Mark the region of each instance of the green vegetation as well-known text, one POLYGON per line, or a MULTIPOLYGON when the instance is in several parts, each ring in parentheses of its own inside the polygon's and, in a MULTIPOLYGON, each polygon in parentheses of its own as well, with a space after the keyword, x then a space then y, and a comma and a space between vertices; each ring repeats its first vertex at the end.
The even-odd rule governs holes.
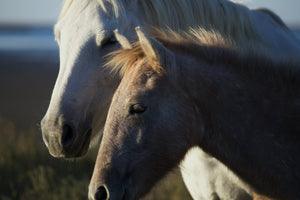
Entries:
MULTIPOLYGON (((68 160, 52 158, 49 154, 42 140, 40 132, 36 126, 33 126, 26 131, 20 131, 16 129, 13 122, 0 118, 0 175, 1 179, 0 184, 0 200, 62 200, 66 199, 79 200, 87 199, 88 187, 89 181, 93 170, 96 153, 92 152, 82 159, 76 160, 68 160)), ((188 194, 179 175, 177 170, 155 188, 146 198, 151 200, 158 199, 163 200, 170 199, 174 200, 185 199, 190 199, 188 194)))

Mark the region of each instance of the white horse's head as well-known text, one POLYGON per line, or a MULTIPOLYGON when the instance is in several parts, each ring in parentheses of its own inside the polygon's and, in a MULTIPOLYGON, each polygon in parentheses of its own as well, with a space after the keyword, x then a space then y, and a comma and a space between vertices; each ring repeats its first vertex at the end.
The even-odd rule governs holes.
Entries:
POLYGON ((48 110, 43 119, 41 124, 42 128, 43 138, 51 154, 56 157, 77 157, 85 154, 89 146, 91 139, 96 138, 97 133, 102 129, 113 93, 119 82, 118 78, 113 78, 102 66, 104 55, 119 47, 113 32, 116 28, 130 39, 131 34, 127 31, 127 27, 135 25, 137 21, 129 17, 118 19, 117 15, 113 13, 113 5, 101 5, 97 0, 86 0, 74 1, 70 0, 65 3, 65 7, 59 20, 55 27, 55 34, 60 50, 60 68, 48 110), (104 6, 106 8, 112 10, 104 10, 104 6))
POLYGON ((63 8, 59 20, 55 26, 55 33, 60 49, 60 69, 53 92, 50 104, 48 110, 41 123, 43 138, 51 154, 56 157, 77 157, 85 154, 91 141, 103 128, 110 102, 113 94, 119 82, 117 78, 110 76, 103 66, 103 56, 120 46, 115 41, 113 30, 118 29, 121 34, 131 41, 137 38, 134 32, 134 27, 141 25, 145 29, 155 27, 159 28, 168 26, 174 30, 185 29, 199 24, 203 18, 199 9, 204 7, 205 3, 201 0, 194 0, 184 1, 179 0, 151 1, 105 0, 65 0, 63 8))

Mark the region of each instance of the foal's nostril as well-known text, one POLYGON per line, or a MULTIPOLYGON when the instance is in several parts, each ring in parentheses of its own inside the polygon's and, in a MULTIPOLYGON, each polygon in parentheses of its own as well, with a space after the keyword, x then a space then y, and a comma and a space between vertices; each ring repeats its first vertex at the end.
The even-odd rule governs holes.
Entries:
POLYGON ((73 141, 75 138, 75 133, 70 125, 66 124, 65 125, 64 123, 63 128, 61 139, 61 142, 64 148, 68 148, 73 142, 73 141))
POLYGON ((100 186, 97 190, 95 194, 95 200, 106 200, 110 199, 108 197, 108 192, 105 186, 100 186))

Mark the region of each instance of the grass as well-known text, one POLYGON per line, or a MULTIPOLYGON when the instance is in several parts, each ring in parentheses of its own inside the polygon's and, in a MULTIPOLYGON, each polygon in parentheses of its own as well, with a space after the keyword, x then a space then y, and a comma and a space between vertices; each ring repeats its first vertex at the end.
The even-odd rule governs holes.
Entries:
MULTIPOLYGON (((49 154, 41 138, 41 134, 36 126, 32 126, 25 131, 17 130, 13 122, 0 117, 0 173, 1 177, 0 186, 0 199, 3 200, 62 200, 66 199, 79 200, 87 199, 88 186, 93 169, 96 155, 94 151, 82 159, 72 161, 68 160, 52 158, 49 154)), ((165 200, 170 199, 174 200, 185 199, 190 199, 189 195, 184 186, 178 171, 174 171, 155 188, 145 199, 153 200, 156 199, 165 200)))
POLYGON ((1 132, 0 137, 0 172, 1 176, 0 189, 0 199, 7 200, 11 199, 16 200, 30 199, 33 200, 37 199, 52 200, 75 199, 73 200, 87 199, 87 189, 89 181, 93 168, 94 161, 91 155, 82 160, 73 162, 60 159, 52 158, 47 151, 41 140, 41 136, 38 130, 34 126, 25 132, 17 131, 11 121, 0 119, 0 128, 1 132))

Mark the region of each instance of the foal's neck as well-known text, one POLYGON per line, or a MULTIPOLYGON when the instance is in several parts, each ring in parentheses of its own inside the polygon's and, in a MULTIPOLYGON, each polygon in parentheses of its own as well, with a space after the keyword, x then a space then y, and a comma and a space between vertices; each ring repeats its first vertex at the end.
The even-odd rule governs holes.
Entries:
MULTIPOLYGON (((279 197, 285 199, 294 199, 296 192, 300 199, 300 193, 297 188, 300 181, 299 168, 299 133, 297 128, 290 128, 288 122, 292 126, 300 126, 288 121, 294 118, 288 119, 293 112, 299 112, 299 106, 292 105, 298 100, 292 98, 289 93, 291 88, 289 84, 285 85, 281 85, 281 80, 272 81, 273 77, 260 80, 252 76, 254 72, 243 74, 241 70, 235 70, 231 67, 227 67, 219 64, 215 65, 197 62, 197 66, 191 63, 182 68, 184 76, 184 89, 190 97, 190 101, 199 113, 196 113, 201 116, 201 122, 204 122, 204 133, 198 133, 198 143, 203 150, 211 154, 230 168, 248 183, 260 192, 275 197, 279 197)), ((298 90, 294 90, 299 99, 299 84, 298 90)), ((200 121, 195 124, 201 124, 200 121)))

